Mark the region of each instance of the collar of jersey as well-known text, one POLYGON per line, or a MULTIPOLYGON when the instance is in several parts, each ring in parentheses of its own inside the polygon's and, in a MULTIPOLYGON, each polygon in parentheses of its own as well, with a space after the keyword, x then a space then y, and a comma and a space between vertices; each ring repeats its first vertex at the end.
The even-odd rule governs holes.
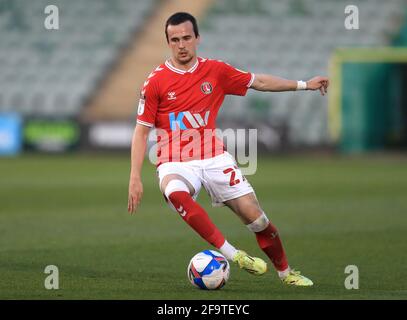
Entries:
POLYGON ((165 61, 165 65, 172 71, 179 74, 184 74, 188 72, 190 73, 194 72, 197 68, 199 64, 199 58, 197 58, 197 60, 195 64, 188 70, 187 71, 176 68, 170 64, 169 60, 167 60, 165 61))

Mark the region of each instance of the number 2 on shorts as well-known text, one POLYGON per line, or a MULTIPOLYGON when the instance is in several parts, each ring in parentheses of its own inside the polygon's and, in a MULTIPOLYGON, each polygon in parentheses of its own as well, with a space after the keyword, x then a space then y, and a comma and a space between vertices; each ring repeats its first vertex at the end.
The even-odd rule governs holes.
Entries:
POLYGON ((236 175, 235 168, 231 168, 231 167, 224 170, 223 171, 224 174, 228 174, 231 173, 229 185, 232 186, 236 185, 236 184, 240 183, 240 179, 235 179, 236 175))

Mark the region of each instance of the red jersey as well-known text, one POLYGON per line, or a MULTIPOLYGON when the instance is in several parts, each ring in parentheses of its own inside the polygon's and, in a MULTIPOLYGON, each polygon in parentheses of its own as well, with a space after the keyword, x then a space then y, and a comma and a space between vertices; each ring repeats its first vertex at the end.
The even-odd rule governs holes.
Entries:
POLYGON ((158 67, 149 75, 144 84, 138 108, 137 123, 151 127, 155 126, 157 130, 157 147, 158 165, 165 162, 174 161, 186 161, 210 158, 223 153, 224 149, 223 143, 216 135, 216 117, 226 94, 244 96, 254 80, 254 74, 239 70, 221 61, 202 58, 198 57, 195 65, 186 71, 175 68, 167 61, 158 67))

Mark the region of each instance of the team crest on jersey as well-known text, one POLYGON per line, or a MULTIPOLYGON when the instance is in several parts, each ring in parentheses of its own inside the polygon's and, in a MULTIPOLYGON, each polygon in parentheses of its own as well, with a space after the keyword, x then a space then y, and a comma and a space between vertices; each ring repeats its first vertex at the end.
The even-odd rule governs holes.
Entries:
POLYGON ((211 83, 209 82, 205 82, 201 84, 201 90, 204 94, 208 94, 212 93, 213 89, 211 83))

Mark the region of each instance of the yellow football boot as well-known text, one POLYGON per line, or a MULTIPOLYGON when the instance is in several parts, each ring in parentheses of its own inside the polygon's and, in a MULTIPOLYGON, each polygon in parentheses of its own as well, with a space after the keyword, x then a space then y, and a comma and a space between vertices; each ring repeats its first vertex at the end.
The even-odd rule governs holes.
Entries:
POLYGON ((241 250, 238 250, 234 258, 233 257, 233 262, 237 263, 240 268, 245 270, 250 273, 256 275, 260 275, 264 274, 267 270, 267 266, 266 262, 259 258, 250 256, 245 252, 241 250))
POLYGON ((300 274, 300 271, 290 270, 287 276, 281 278, 282 282, 288 285, 303 286, 312 286, 313 284, 313 282, 311 280, 300 274))

